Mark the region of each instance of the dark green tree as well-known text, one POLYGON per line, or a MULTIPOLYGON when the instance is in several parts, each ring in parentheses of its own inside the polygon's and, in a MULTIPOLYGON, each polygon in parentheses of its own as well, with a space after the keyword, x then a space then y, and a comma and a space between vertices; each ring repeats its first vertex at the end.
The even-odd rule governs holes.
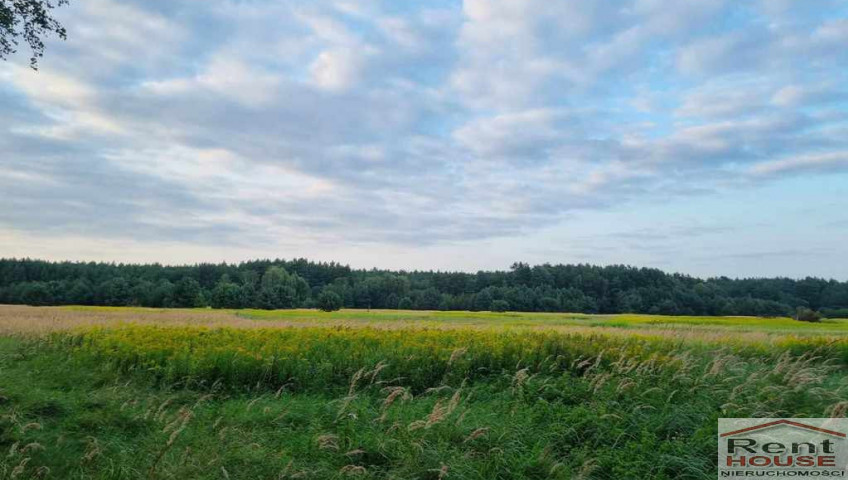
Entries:
POLYGON ((275 309, 294 308, 300 305, 306 298, 309 292, 309 287, 305 280, 296 274, 289 274, 284 268, 277 266, 269 267, 262 277, 258 294, 258 307, 266 309, 275 309))
POLYGON ((402 297, 398 303, 398 307, 396 307, 400 310, 409 310, 413 309, 413 303, 411 298, 409 297, 402 297))
POLYGON ((496 312, 507 312, 510 308, 510 303, 505 300, 494 300, 492 303, 491 311, 496 312))
POLYGON ((795 318, 797 320, 807 322, 821 322, 821 315, 817 312, 805 307, 798 307, 796 311, 795 318))
POLYGON ((492 306, 493 298, 491 293, 489 289, 485 289, 480 292, 476 294, 473 305, 473 310, 478 311, 487 311, 491 310, 492 306))
POLYGON ((540 299, 540 310, 547 312, 555 312, 559 311, 560 307, 559 301, 555 298, 547 296, 540 299))
POLYGON ((19 294, 22 303, 34 306, 39 306, 50 305, 53 301, 53 297, 47 284, 43 282, 28 282, 23 284, 19 294))
POLYGON ((441 295, 437 289, 432 287, 423 291, 416 302, 415 308, 422 310, 438 310, 441 302, 441 295))
POLYGON ((26 42, 31 50, 30 64, 33 69, 37 69, 38 59, 43 56, 44 48, 44 38, 53 34, 64 40, 66 36, 66 29, 51 15, 51 10, 59 6, 67 4, 69 0, 3 0, 0 4, 0 59, 5 59, 10 55, 16 52, 20 39, 26 42))
POLYGON ((124 277, 116 277, 102 283, 99 289, 100 299, 100 303, 104 305, 117 306, 127 306, 133 304, 133 298, 129 282, 124 277))
POLYGON ((218 308, 237 309, 242 307, 243 296, 241 287, 235 283, 231 281, 228 275, 224 274, 216 284, 211 293, 210 300, 210 305, 214 308, 218 308))
POLYGON ((336 311, 341 309, 343 305, 342 298, 338 294, 331 290, 325 289, 318 295, 316 304, 319 309, 326 312, 336 311))
POLYGON ((180 308, 195 308, 204 306, 204 301, 201 288, 199 282, 193 278, 189 277, 183 277, 174 286, 172 301, 172 306, 180 308))
POLYGON ((165 279, 161 279, 152 287, 152 291, 148 295, 146 301, 143 305, 148 307, 161 308, 169 307, 173 306, 174 291, 175 289, 174 284, 165 279))
POLYGON ((495 300, 505 301, 511 311, 554 311, 597 313, 643 313, 709 315, 793 315, 797 306, 803 306, 831 317, 844 317, 848 307, 848 282, 810 278, 799 280, 784 278, 729 279, 725 277, 702 279, 650 269, 616 265, 602 267, 589 265, 516 265, 509 271, 483 271, 471 274, 461 272, 356 270, 334 263, 310 262, 304 259, 251 261, 238 264, 207 264, 176 266, 65 262, 50 262, 26 259, 0 259, 0 303, 48 305, 77 304, 116 305, 139 305, 153 307, 197 306, 205 298, 216 307, 283 308, 317 305, 318 296, 328 287, 341 298, 344 306, 355 308, 401 308, 471 310, 491 310, 495 300), (185 285, 174 286, 185 278, 197 280, 186 296, 185 285))
POLYGON ((92 287, 90 283, 82 279, 78 279, 73 282, 68 293, 68 302, 77 305, 91 305, 94 299, 94 295, 92 287))

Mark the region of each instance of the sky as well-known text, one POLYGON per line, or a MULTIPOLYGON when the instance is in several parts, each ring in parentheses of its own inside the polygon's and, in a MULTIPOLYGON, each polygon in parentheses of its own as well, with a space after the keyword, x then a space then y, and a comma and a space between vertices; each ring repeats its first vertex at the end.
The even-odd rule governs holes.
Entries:
POLYGON ((626 264, 702 276, 815 276, 848 280, 848 2, 833 0, 478 0, 454 1, 74 0, 54 12, 69 32, 67 41, 50 40, 37 72, 30 69, 25 48, 0 66, 0 257, 169 263, 303 257, 366 267, 455 270, 505 269, 514 262, 626 264))

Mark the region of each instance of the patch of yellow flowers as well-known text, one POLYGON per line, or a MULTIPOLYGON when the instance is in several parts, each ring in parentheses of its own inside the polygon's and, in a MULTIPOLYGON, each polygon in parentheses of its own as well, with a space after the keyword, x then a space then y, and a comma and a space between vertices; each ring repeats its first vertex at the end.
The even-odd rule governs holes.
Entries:
POLYGON ((394 383, 421 389, 471 378, 527 368, 531 371, 572 371, 588 359, 597 358, 597 362, 613 361, 618 358, 652 359, 659 364, 678 362, 684 356, 708 363, 712 352, 730 350, 742 356, 776 355, 788 350, 800 354, 816 348, 837 362, 848 363, 845 339, 837 343, 811 337, 782 339, 780 344, 745 345, 685 344, 668 337, 622 336, 565 333, 552 330, 400 329, 325 327, 246 329, 191 326, 171 327, 127 324, 116 327, 95 327, 61 335, 61 343, 72 347, 78 355, 109 363, 125 371, 144 371, 165 382, 189 379, 211 383, 219 382, 229 385, 265 385, 269 387, 320 388, 346 385, 354 371, 382 364, 381 378, 392 379, 394 383))

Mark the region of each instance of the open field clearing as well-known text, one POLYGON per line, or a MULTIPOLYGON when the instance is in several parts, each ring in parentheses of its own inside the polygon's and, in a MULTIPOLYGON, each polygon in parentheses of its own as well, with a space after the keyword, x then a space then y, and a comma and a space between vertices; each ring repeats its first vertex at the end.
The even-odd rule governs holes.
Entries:
POLYGON ((848 408, 848 324, 840 319, 808 324, 786 318, 615 316, 470 312, 340 311, 169 310, 77 307, 50 308, 0 307, 0 478, 207 478, 211 479, 302 478, 489 479, 497 478, 696 479, 715 478, 716 422, 719 417, 804 417, 845 416, 848 408))

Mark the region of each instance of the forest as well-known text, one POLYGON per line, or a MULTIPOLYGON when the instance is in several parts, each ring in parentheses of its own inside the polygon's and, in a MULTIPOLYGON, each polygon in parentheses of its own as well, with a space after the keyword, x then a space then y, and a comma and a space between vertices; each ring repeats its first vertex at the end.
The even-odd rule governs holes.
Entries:
POLYGON ((236 264, 203 264, 176 266, 82 262, 56 262, 28 259, 0 259, 0 304, 136 306, 160 308, 250 308, 263 309, 318 308, 331 311, 340 308, 600 313, 638 313, 672 315, 730 315, 775 316, 790 315, 800 307, 813 310, 827 317, 848 317, 848 282, 815 278, 757 278, 735 279, 724 277, 702 279, 680 274, 669 274, 657 269, 626 266, 563 265, 514 263, 509 270, 465 272, 364 270, 332 262, 314 262, 306 259, 249 261, 236 264))

